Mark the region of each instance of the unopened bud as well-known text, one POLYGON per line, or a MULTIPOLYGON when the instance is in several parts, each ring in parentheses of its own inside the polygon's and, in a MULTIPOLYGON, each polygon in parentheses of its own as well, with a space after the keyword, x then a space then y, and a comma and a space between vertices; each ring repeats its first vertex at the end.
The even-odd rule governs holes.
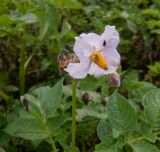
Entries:
POLYGON ((108 82, 114 86, 117 87, 121 86, 120 85, 120 76, 116 73, 112 73, 114 74, 110 74, 108 77, 108 82))

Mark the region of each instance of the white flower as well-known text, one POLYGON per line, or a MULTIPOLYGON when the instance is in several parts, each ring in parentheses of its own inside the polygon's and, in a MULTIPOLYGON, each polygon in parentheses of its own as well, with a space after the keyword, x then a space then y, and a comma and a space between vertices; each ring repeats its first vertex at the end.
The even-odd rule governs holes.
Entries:
POLYGON ((75 38, 74 52, 78 57, 80 61, 80 63, 69 63, 65 71, 69 72, 70 76, 76 79, 81 79, 85 78, 88 74, 92 75, 96 77, 99 77, 103 75, 108 74, 115 73, 117 69, 120 64, 120 56, 116 49, 117 46, 119 42, 119 35, 114 26, 111 26, 107 25, 104 32, 100 35, 98 35, 94 33, 85 34, 81 34, 80 36, 75 38))

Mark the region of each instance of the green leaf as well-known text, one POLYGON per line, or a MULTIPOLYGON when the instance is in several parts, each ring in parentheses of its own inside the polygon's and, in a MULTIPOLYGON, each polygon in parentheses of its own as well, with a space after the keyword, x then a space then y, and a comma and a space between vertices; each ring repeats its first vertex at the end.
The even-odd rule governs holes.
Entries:
POLYGON ((160 19, 160 12, 158 10, 154 9, 145 9, 143 10, 142 10, 141 14, 142 12, 142 14, 147 16, 148 18, 148 16, 158 18, 160 19))
POLYGON ((156 62, 152 65, 150 65, 148 66, 149 70, 149 74, 152 76, 156 76, 160 75, 160 62, 156 62))
POLYGON ((21 21, 28 23, 33 23, 38 21, 38 19, 36 15, 32 13, 27 13, 18 19, 22 20, 21 21))
POLYGON ((97 145, 96 144, 95 151, 93 152, 116 152, 116 146, 115 145, 111 145, 106 142, 102 142, 104 143, 101 143, 97 145))
POLYGON ((44 40, 44 38, 51 36, 53 34, 57 35, 55 34, 57 34, 57 29, 60 22, 60 18, 61 18, 59 13, 57 9, 53 6, 50 6, 45 9, 37 13, 37 16, 39 16, 40 26, 40 33, 39 37, 40 41, 44 40))
POLYGON ((58 8, 63 8, 76 9, 82 9, 83 7, 81 3, 79 1, 75 0, 54 0, 52 3, 58 8))
POLYGON ((112 129, 109 123, 110 122, 108 122, 105 120, 100 120, 99 124, 98 122, 97 130, 97 134, 100 140, 103 141, 107 140, 112 142, 112 137, 113 139, 112 134, 112 129))
POLYGON ((155 29, 151 30, 151 34, 152 33, 160 35, 160 29, 155 29))
POLYGON ((5 152, 5 150, 0 147, 0 152, 5 152))
POLYGON ((132 107, 124 97, 117 93, 115 93, 109 98, 108 111, 108 116, 114 128, 125 133, 128 132, 133 131, 135 129, 137 121, 136 120, 136 115, 134 109, 132 107))
POLYGON ((52 117, 60 104, 62 96, 62 91, 63 79, 61 80, 55 85, 54 86, 53 88, 47 86, 45 87, 41 87, 37 89, 32 92, 35 97, 37 97, 40 105, 40 108, 47 117, 52 117))
POLYGON ((26 139, 33 140, 44 139, 48 137, 43 125, 39 123, 36 119, 19 118, 17 118, 17 119, 8 125, 8 126, 3 130, 7 133, 11 135, 16 137, 20 137, 26 139))
POLYGON ((5 145, 7 145, 11 139, 12 137, 5 132, 1 130, 0 133, 1 137, 0 135, 0 146, 5 145))
POLYGON ((142 121, 139 125, 140 125, 140 131, 144 138, 150 142, 151 142, 155 143, 156 141, 156 137, 154 133, 152 131, 152 127, 151 129, 150 125, 145 122, 142 121))
POLYGON ((54 116, 55 113, 57 109, 60 104, 60 103, 62 96, 62 91, 63 79, 62 79, 53 87, 52 88, 48 86, 42 87, 40 87, 32 91, 32 95, 29 94, 25 94, 22 98, 21 100, 23 101, 24 99, 28 101, 29 103, 29 109, 30 113, 38 119, 38 116, 40 120, 42 116, 45 117, 50 117, 54 116))
POLYGON ((4 85, 4 90, 10 92, 15 92, 19 90, 18 87, 17 87, 13 85, 6 85, 5 87, 4 85))
POLYGON ((71 119, 69 116, 60 115, 60 116, 53 117, 48 119, 47 121, 47 125, 50 131, 54 133, 54 131, 62 125, 67 121, 71 119))
MULTIPOLYGON (((70 85, 65 85, 67 86, 63 86, 63 89, 65 97, 72 97, 72 86, 70 85)), ((81 99, 82 97, 82 91, 81 90, 77 88, 76 93, 77 98, 81 99)))
POLYGON ((156 88, 156 86, 151 83, 147 82, 141 82, 143 81, 140 82, 142 86, 138 88, 132 89, 132 92, 133 96, 137 98, 137 100, 138 98, 141 103, 142 101, 142 100, 145 94, 150 91, 153 90, 157 89, 156 88))
POLYGON ((118 148, 122 149, 126 143, 125 138, 123 135, 120 135, 117 140, 116 145, 118 148))
POLYGON ((0 18, 0 27, 8 26, 15 23, 16 22, 9 17, 11 16, 5 15, 1 15, 0 18))
POLYGON ((148 28, 151 29, 151 30, 155 28, 159 28, 160 26, 160 21, 159 20, 155 20, 151 19, 147 21, 148 28))
POLYGON ((125 79, 127 79, 129 81, 138 81, 139 77, 138 79, 138 71, 137 70, 133 70, 131 71, 127 71, 126 76, 125 74, 125 79))
POLYGON ((117 138, 121 135, 121 131, 118 130, 114 128, 112 130, 113 134, 113 138, 117 138))
POLYGON ((125 75, 125 77, 122 82, 121 87, 124 89, 129 90, 127 91, 132 92, 134 89, 141 88, 144 86, 142 82, 138 81, 139 77, 138 79, 138 71, 134 70, 130 71, 128 71, 125 75))
POLYGON ((62 30, 59 36, 59 40, 63 38, 71 29, 71 25, 65 20, 63 23, 62 30))
POLYGON ((160 151, 157 147, 146 142, 138 141, 134 143, 132 147, 133 147, 134 151, 135 152, 160 152, 160 151))
POLYGON ((77 109, 77 119, 78 121, 82 121, 84 119, 82 118, 88 117, 92 117, 102 119, 106 119, 107 117, 107 111, 105 107, 101 105, 98 105, 90 103, 89 105, 85 105, 83 108, 79 109, 77 109))
POLYGON ((66 152, 79 152, 79 151, 78 147, 72 146, 70 146, 66 148, 65 151, 66 152))
POLYGON ((95 90, 96 89, 98 80, 96 78, 89 76, 86 78, 81 81, 80 80, 79 86, 81 89, 91 91, 91 90, 95 90), (86 84, 87 84, 87 85, 86 86, 86 84))
POLYGON ((95 134, 95 129, 97 125, 98 121, 97 119, 87 119, 89 120, 85 120, 82 122, 77 124, 77 130, 76 130, 78 135, 79 135, 83 138, 84 137, 88 139, 93 135, 94 132, 95 134), (85 127, 85 131, 84 129, 85 127))
POLYGON ((137 33, 137 26, 133 21, 129 20, 127 20, 127 26, 133 33, 137 33))
POLYGON ((90 97, 92 102, 95 103, 101 103, 101 95, 100 94, 95 92, 96 91, 89 91, 85 92, 88 93, 90 97))
POLYGON ((65 4, 65 6, 63 7, 67 8, 78 9, 82 9, 83 7, 81 3, 77 0, 64 0, 65 4))
POLYGON ((29 111, 32 115, 33 116, 37 119, 40 119, 41 120, 43 116, 44 115, 45 115, 43 112, 43 110, 41 106, 40 99, 39 101, 38 97, 35 97, 29 94, 25 94, 25 95, 21 97, 21 102, 23 103, 25 101, 29 102, 28 109, 29 111))
POLYGON ((145 115, 148 119, 150 123, 152 126, 156 126, 160 127, 160 89, 156 89, 151 91, 150 91, 147 93, 146 94, 143 99, 142 102, 143 105, 145 110, 145 115))

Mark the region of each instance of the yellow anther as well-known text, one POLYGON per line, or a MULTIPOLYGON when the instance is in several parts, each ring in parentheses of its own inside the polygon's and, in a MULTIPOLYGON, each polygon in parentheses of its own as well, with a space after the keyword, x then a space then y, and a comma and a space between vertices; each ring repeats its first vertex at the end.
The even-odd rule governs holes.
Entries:
POLYGON ((109 69, 108 68, 107 63, 104 58, 99 52, 98 50, 95 50, 91 56, 91 60, 95 63, 101 68, 105 70, 109 69))

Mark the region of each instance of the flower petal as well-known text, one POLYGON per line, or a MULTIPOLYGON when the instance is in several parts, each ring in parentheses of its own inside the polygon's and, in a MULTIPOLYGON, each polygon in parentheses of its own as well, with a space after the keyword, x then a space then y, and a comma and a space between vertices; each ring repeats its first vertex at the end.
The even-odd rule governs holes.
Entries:
POLYGON ((87 57, 91 55, 94 50, 94 47, 87 41, 81 37, 76 37, 75 40, 76 38, 75 44, 73 49, 77 56, 79 56, 79 54, 83 54, 82 53, 87 57))
POLYGON ((80 63, 82 62, 86 62, 85 61, 90 59, 90 57, 85 56, 83 51, 81 50, 80 50, 76 52, 76 54, 78 57, 80 61, 80 63))
POLYGON ((93 62, 92 61, 91 66, 89 72, 89 74, 95 76, 93 77, 98 77, 108 74, 114 73, 116 70, 117 69, 113 66, 109 66, 109 69, 108 70, 104 70, 97 65, 93 62))
POLYGON ((116 29, 115 30, 115 26, 111 26, 107 25, 105 28, 105 30, 101 35, 101 37, 104 43, 102 43, 106 45, 103 45, 107 48, 116 48, 119 42, 119 35, 116 29))
POLYGON ((82 79, 86 77, 89 71, 90 65, 90 60, 86 60, 85 62, 81 63, 69 63, 66 69, 63 69, 68 72, 69 72, 70 76, 76 79, 82 79))
POLYGON ((114 64, 119 65, 120 65, 120 55, 116 49, 114 48, 104 48, 101 50, 100 51, 104 57, 108 64, 116 65, 114 64))
POLYGON ((102 40, 100 35, 94 33, 84 34, 84 33, 80 35, 80 37, 90 44, 92 46, 93 46, 94 49, 93 52, 96 48, 98 50, 102 48, 103 46, 103 40, 102 40))

